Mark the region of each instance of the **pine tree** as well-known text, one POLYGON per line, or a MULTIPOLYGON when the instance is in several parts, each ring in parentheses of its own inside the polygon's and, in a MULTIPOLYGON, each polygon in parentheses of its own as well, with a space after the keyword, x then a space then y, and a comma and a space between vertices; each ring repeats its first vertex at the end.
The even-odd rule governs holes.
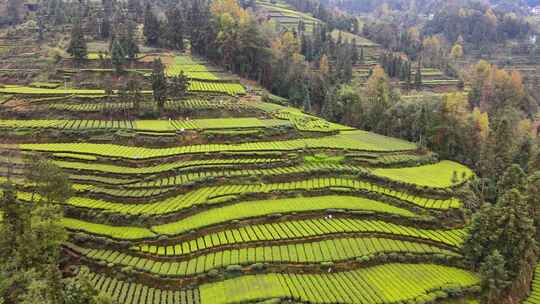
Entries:
POLYGON ((140 110, 140 103, 142 99, 141 86, 140 82, 135 78, 130 78, 126 86, 126 91, 129 98, 133 103, 135 113, 138 113, 140 110))
POLYGON ((472 223, 468 229, 468 233, 464 241, 463 252, 468 262, 476 269, 486 262, 488 257, 494 250, 498 250, 505 260, 505 268, 508 273, 509 280, 515 280, 525 267, 531 267, 534 260, 534 253, 536 249, 536 245, 534 237, 536 233, 527 199, 516 189, 511 189, 499 197, 496 205, 485 204, 482 208, 473 218, 472 223))
POLYGON ((417 89, 420 89, 422 85, 422 80, 421 65, 421 61, 418 61, 417 68, 415 76, 415 85, 417 89))
POLYGON ((151 77, 152 81, 152 85, 154 100, 156 102, 159 109, 163 110, 164 105, 167 95, 167 80, 165 74, 164 65, 160 59, 155 59, 153 63, 153 71, 151 77))
POLYGON ((530 172, 529 169, 530 164, 533 158, 535 146, 533 138, 530 137, 532 136, 527 135, 525 139, 523 140, 519 146, 519 150, 515 155, 513 161, 515 163, 519 164, 522 169, 526 172, 530 172))
POLYGON ((176 7, 175 7, 168 11, 167 16, 166 36, 168 44, 170 47, 176 50, 184 50, 184 26, 183 17, 181 11, 176 7))
POLYGON ((140 2, 140 0, 128 0, 128 12, 133 16, 136 18, 140 18, 142 16, 143 12, 143 8, 140 2))
POLYGON ((134 60, 139 52, 139 48, 135 40, 134 33, 135 24, 129 20, 126 26, 122 26, 122 30, 118 38, 123 51, 126 58, 130 60, 134 60))
POLYGON ((351 48, 351 58, 352 64, 355 64, 359 62, 361 56, 360 55, 358 49, 356 38, 354 38, 352 39, 351 48))
POLYGON ((146 43, 151 46, 157 46, 159 42, 160 36, 160 23, 157 17, 153 12, 150 3, 148 3, 145 10, 144 23, 144 29, 143 33, 146 38, 146 43))
POLYGON ((334 100, 335 93, 334 90, 327 90, 325 94, 325 98, 323 102, 323 105, 321 110, 321 114, 324 119, 331 121, 335 121, 334 108, 333 104, 334 100))
POLYGON ((499 180, 497 184, 497 189, 500 195, 501 195, 512 189, 518 190, 522 195, 526 194, 527 184, 528 182, 526 173, 522 170, 520 166, 516 164, 514 164, 507 168, 507 169, 499 180))
POLYGON ((80 21, 81 20, 76 20, 73 25, 71 33, 71 39, 67 51, 73 58, 77 66, 78 65, 85 61, 87 57, 87 47, 80 21))
POLYGON ((101 24, 101 33, 100 31, 101 37, 102 39, 106 39, 110 37, 111 30, 111 26, 109 18, 105 17, 104 17, 101 24))
POLYGON ((116 73, 120 74, 121 73, 123 72, 123 65, 125 64, 126 60, 125 52, 122 46, 118 40, 114 40, 111 51, 111 61, 113 66, 114 66, 116 73))
POLYGON ((19 13, 18 7, 19 3, 20 0, 8 0, 7 3, 6 12, 6 16, 8 16, 9 20, 9 24, 12 25, 18 24, 21 20, 19 13))
POLYGON ((311 112, 311 107, 312 109, 311 102, 311 96, 310 91, 307 85, 304 85, 304 95, 303 106, 303 110, 308 113, 311 112))
POLYGON ((0 246, 0 261, 6 259, 13 254, 13 246, 22 236, 25 228, 28 224, 29 219, 28 215, 28 211, 25 205, 18 201, 16 195, 16 191, 14 185, 7 183, 9 184, 4 185, 4 190, 0 197, 0 209, 3 214, 3 225, 0 226, 0 246))
POLYGON ((504 293, 505 289, 509 287, 511 282, 509 281, 508 274, 505 267, 505 260, 498 250, 493 250, 480 267, 481 285, 487 303, 496 303, 500 296, 504 293))
POLYGON ((167 92, 168 97, 173 98, 179 99, 183 98, 186 94, 189 86, 189 81, 186 75, 185 75, 182 70, 179 75, 171 77, 167 90, 168 94, 167 92))

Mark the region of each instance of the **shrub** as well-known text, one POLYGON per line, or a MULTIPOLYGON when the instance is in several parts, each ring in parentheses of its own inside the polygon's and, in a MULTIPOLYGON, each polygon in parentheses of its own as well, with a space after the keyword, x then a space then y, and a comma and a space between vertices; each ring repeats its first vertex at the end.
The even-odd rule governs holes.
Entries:
POLYGON ((257 271, 260 271, 264 269, 265 267, 266 266, 262 263, 255 263, 250 266, 250 269, 257 271))
POLYGON ((230 273, 239 272, 243 271, 242 270, 242 266, 240 265, 230 265, 226 267, 226 271, 230 273))
POLYGON ((211 269, 213 270, 208 271, 207 275, 210 277, 214 278, 219 276, 219 271, 215 269, 211 269))

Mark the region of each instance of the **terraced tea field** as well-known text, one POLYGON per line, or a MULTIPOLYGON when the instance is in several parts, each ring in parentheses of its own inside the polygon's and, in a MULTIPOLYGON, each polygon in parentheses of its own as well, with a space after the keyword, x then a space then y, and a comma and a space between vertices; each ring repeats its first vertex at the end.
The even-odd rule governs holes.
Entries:
POLYGON ((525 304, 535 304, 540 303, 540 264, 537 264, 536 269, 535 268, 532 284, 531 291, 529 295, 522 303, 525 304))
MULTIPOLYGON (((194 59, 178 56, 167 67, 168 76, 185 71, 192 80, 191 86, 202 85, 202 91, 218 94, 211 99, 194 89, 185 100, 166 102, 167 119, 112 119, 107 109, 132 110, 133 101, 117 102, 101 97, 103 91, 53 88, 46 85, 2 87, 0 93, 18 96, 16 102, 25 104, 25 115, 34 119, 1 119, 0 130, 4 141, 1 146, 0 179, 5 182, 7 173, 17 188, 20 202, 31 202, 33 185, 21 178, 27 164, 18 156, 45 157, 65 171, 73 184, 74 195, 63 204, 65 215, 61 222, 70 234, 63 248, 68 264, 81 265, 96 288, 121 303, 184 303, 203 304, 231 303, 429 303, 446 299, 454 301, 478 296, 479 276, 463 268, 462 245, 466 234, 461 187, 475 175, 468 168, 455 162, 439 160, 435 154, 418 149, 416 144, 332 123, 292 108, 234 97, 241 89, 232 89, 232 84, 213 79, 213 73, 194 59), (217 84, 226 86, 218 89, 203 87, 217 84)), ((140 107, 152 109, 152 104, 146 100, 140 107)))
POLYGON ((258 13, 275 22, 284 30, 297 30, 300 20, 304 23, 306 32, 312 32, 315 25, 321 23, 321 21, 308 14, 297 11, 284 2, 276 1, 268 1, 264 0, 260 1, 256 1, 256 8, 258 13))

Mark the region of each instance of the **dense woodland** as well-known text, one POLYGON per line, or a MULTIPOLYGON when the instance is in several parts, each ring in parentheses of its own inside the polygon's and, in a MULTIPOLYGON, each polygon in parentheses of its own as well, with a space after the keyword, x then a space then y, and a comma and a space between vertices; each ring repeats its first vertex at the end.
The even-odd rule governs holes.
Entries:
MULTIPOLYGON (((489 61, 504 48, 513 54, 540 59, 540 39, 530 39, 538 34, 525 17, 529 15, 521 1, 383 1, 341 1, 285 0, 289 5, 322 21, 309 30, 302 21, 292 30, 278 30, 274 22, 258 16, 256 1, 216 0, 102 1, 103 10, 95 11, 89 1, 42 0, 36 13, 37 39, 45 41, 52 30, 64 26, 69 26, 70 42, 67 51, 81 67, 85 63, 88 36, 108 43, 115 73, 122 75, 143 46, 191 52, 244 78, 255 81, 269 92, 262 98, 273 101, 275 95, 286 98, 291 105, 334 122, 410 141, 437 153, 441 159, 455 160, 472 168, 479 175, 468 190, 471 224, 464 248, 469 267, 481 273, 484 303, 501 303, 525 284, 537 259, 540 227, 540 153, 537 133, 539 105, 538 84, 527 83, 519 72, 507 70, 489 61), (353 82, 354 67, 365 64, 364 49, 353 40, 330 34, 337 29, 363 36, 379 44, 384 50, 377 65, 370 67, 368 78, 362 86, 353 82), (446 94, 408 99, 423 90, 422 68, 436 68, 460 80, 457 91, 446 94), (367 15, 360 24, 357 14, 367 15), (141 25, 143 37, 137 34, 141 25)), ((111 303, 111 299, 98 295, 84 276, 62 277, 70 271, 62 268, 59 246, 67 236, 58 222, 63 212, 55 202, 62 202, 70 196, 69 182, 59 169, 44 161, 37 161, 25 176, 37 184, 33 207, 18 203, 14 189, 4 191, 0 206, 4 219, 0 232, 0 303, 111 303)), ((182 98, 187 90, 187 79, 182 75, 166 80, 162 63, 157 60, 153 64, 151 80, 154 100, 162 109, 167 98, 182 98)), ((8 0, 5 14, 0 23, 8 27, 23 22, 16 1, 8 0)), ((139 96, 142 87, 136 78, 129 80, 122 90, 128 96, 139 96)), ((528 1, 528 5, 538 5, 537 1, 528 1)))

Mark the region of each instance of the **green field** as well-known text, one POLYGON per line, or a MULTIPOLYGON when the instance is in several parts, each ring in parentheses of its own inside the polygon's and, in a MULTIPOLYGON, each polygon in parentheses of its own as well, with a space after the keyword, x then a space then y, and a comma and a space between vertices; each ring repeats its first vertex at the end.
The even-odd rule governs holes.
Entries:
POLYGON ((450 187, 454 185, 467 180, 471 178, 474 173, 467 167, 455 162, 449 161, 443 161, 436 164, 407 168, 385 169, 377 169, 373 171, 374 174, 398 181, 408 183, 431 187, 440 188, 450 187))
POLYGON ((271 142, 241 143, 243 144, 214 144, 198 145, 166 149, 150 148, 139 148, 106 144, 76 143, 54 144, 20 144, 21 150, 51 152, 66 152, 97 155, 107 157, 116 157, 132 159, 138 159, 173 156, 181 154, 198 153, 208 153, 222 151, 293 151, 305 148, 345 149, 365 151, 396 151, 413 150, 417 147, 415 145, 404 141, 392 139, 372 133, 361 131, 354 131, 346 134, 342 134, 318 138, 311 138, 271 142))
POLYGON ((265 216, 278 213, 305 212, 312 211, 322 211, 330 209, 356 210, 360 211, 389 213, 408 217, 415 215, 409 211, 394 207, 383 203, 361 198, 342 196, 325 196, 321 197, 297 198, 277 200, 267 200, 242 203, 202 212, 198 214, 175 223, 151 227, 154 232, 165 234, 178 234, 203 227, 221 223, 225 223, 231 220, 238 220, 252 217, 265 216))
MULTIPOLYGON (((36 95, 45 95, 43 96, 51 95, 55 96, 60 95, 80 95, 101 96, 105 95, 105 90, 99 89, 76 89, 40 88, 27 86, 11 85, 5 85, 0 88, 0 93, 7 94, 36 95)), ((193 80, 189 82, 188 91, 197 92, 219 93, 228 94, 233 96, 246 93, 245 87, 238 83, 232 83, 205 81, 193 80)), ((142 91, 143 94, 152 94, 152 91, 142 91)))
POLYGON ((291 298, 299 301, 313 303, 395 303, 399 301, 411 300, 422 296, 429 300, 437 297, 430 292, 446 286, 470 286, 478 284, 479 280, 476 276, 459 269, 433 265, 389 264, 367 269, 333 274, 317 275, 298 275, 274 274, 255 276, 248 276, 212 284, 203 285, 200 290, 202 303, 238 303, 248 301, 261 301, 274 298, 291 298), (408 280, 414 282, 414 284, 408 284, 408 280))
MULTIPOLYGON (((60 203, 65 212, 61 222, 69 236, 63 245, 66 267, 87 274, 93 286, 119 303, 138 304, 358 303, 371 304, 439 303, 444 300, 466 300, 476 298, 479 285, 478 274, 464 269, 463 246, 469 223, 464 187, 476 177, 469 168, 455 162, 443 160, 415 143, 370 132, 326 120, 288 105, 287 100, 268 94, 273 103, 265 102, 260 88, 231 74, 187 53, 165 53, 155 49, 138 57, 126 74, 137 77, 145 85, 140 103, 115 91, 109 97, 97 86, 90 80, 112 73, 112 69, 97 60, 97 50, 106 48, 105 43, 92 42, 88 64, 80 69, 69 67, 70 58, 58 73, 68 81, 67 89, 51 78, 43 77, 0 87, 7 110, 0 120, 2 139, 0 162, 0 184, 11 181, 17 189, 17 198, 23 205, 44 198, 35 193, 37 184, 23 178, 30 165, 25 161, 45 157, 64 171, 72 184, 73 195, 60 203), (189 78, 189 91, 185 98, 167 100, 161 110, 152 99, 149 76, 151 63, 158 58, 164 62, 168 78, 183 73, 189 78), (74 79, 89 80, 78 88, 74 79), (22 109, 25 115, 10 115, 22 109)), ((320 21, 307 14, 294 11, 289 4, 279 0, 273 2, 257 1, 254 8, 261 17, 279 22, 279 30, 292 29, 303 19, 308 33, 320 21)), ((369 60, 376 55, 378 46, 358 36, 343 33, 343 39, 357 38, 357 45, 369 49, 369 60)), ((434 69, 425 71, 426 81, 436 81, 444 75, 434 69)))

